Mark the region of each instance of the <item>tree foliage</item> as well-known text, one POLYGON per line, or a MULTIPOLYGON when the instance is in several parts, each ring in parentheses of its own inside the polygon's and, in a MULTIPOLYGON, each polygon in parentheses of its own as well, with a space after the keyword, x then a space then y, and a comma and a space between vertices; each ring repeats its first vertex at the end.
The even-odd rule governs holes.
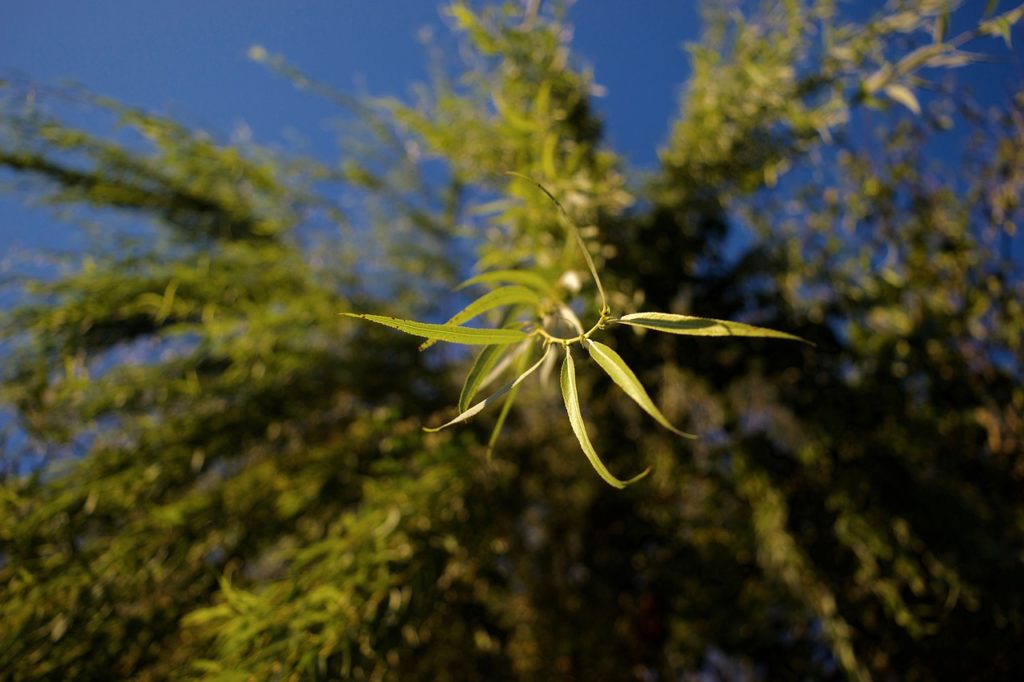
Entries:
MULTIPOLYGON (((445 10, 463 50, 414 101, 349 102, 364 133, 334 167, 217 138, 156 115, 83 94, 85 109, 111 117, 113 130, 76 127, 52 97, 31 98, 10 82, 0 110, 0 165, 36 198, 99 225, 95 247, 68 267, 21 280, 18 304, 2 314, 2 399, 14 418, 0 493, 0 675, 13 679, 678 679, 701 672, 726 678, 1007 679, 1023 667, 1024 287, 1014 250, 1024 172, 1024 91, 982 115, 960 93, 957 67, 985 71, 977 51, 1002 52, 1024 10, 905 0, 858 24, 827 0, 710 8, 682 102, 655 173, 636 183, 603 139, 589 76, 572 57, 562 7, 449 5, 445 10), (569 321, 557 342, 530 312, 597 321, 600 341, 569 321), (483 344, 475 358, 417 345, 386 326, 434 340, 483 344), (817 345, 731 337, 764 327, 787 330, 817 345), (967 139, 971 153, 936 171, 934 148, 967 139), (613 482, 611 471, 652 470, 625 491, 604 485, 590 465, 613 482), (559 393, 543 385, 557 353, 563 345, 559 393), (363 200, 349 215, 327 198, 336 190, 363 200), (340 316, 355 310, 379 326, 340 316), (451 419, 462 428, 423 430, 451 419)), ((311 83, 280 60, 256 52, 302 85, 311 83)))

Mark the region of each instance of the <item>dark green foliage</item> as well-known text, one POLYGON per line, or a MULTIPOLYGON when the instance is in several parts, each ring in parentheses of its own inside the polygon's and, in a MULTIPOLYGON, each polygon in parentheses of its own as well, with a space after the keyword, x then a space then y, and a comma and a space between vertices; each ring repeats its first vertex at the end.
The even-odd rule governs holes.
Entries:
MULTIPOLYGON (((1 316, 3 401, 43 458, 7 446, 0 495, 0 679, 678 679, 703 671, 731 679, 1012 679, 1024 666, 1024 388, 1024 288, 1014 250, 1024 178, 1024 94, 1012 94, 987 119, 942 92, 921 96, 922 78, 946 79, 974 35, 1004 35, 1012 11, 950 38, 945 2, 899 2, 865 25, 852 25, 827 2, 790 2, 769 11, 707 15, 706 39, 693 50, 694 73, 656 175, 629 190, 590 105, 590 81, 569 58, 559 17, 507 8, 448 8, 466 46, 454 80, 439 79, 414 106, 392 101, 366 104, 373 139, 348 152, 339 172, 256 148, 233 146, 151 114, 91 99, 122 126, 111 134, 80 130, 11 92, 0 112, 0 165, 47 203, 84 210, 105 230, 77 266, 26 284, 18 304, 1 316), (576 347, 573 382, 595 448, 613 472, 652 472, 624 491, 595 477, 563 412, 572 395, 530 378, 508 392, 517 404, 439 433, 424 432, 495 389, 474 384, 458 395, 470 356, 426 350, 400 333, 338 316, 354 310, 439 322, 483 292, 440 310, 434 293, 449 290, 465 264, 442 261, 455 237, 471 234, 483 276, 471 286, 516 285, 478 305, 530 303, 529 290, 553 291, 587 324, 603 318, 603 300, 565 223, 531 179, 551 190, 579 229, 616 317, 650 310, 784 328, 817 346, 758 339, 690 338, 608 323, 596 359, 576 347), (313 227, 344 218, 320 195, 327 180, 367 202, 356 227, 316 240, 313 227), (927 152, 950 128, 974 132, 963 164, 933 174, 927 152), (749 228, 740 256, 727 258, 726 237, 741 224, 749 228), (406 138, 419 143, 424 159, 392 156, 406 138), (654 412, 699 440, 651 427, 654 412), (880 128, 878 139, 855 139, 849 122, 880 128), (506 424, 492 458, 487 445, 496 421, 506 424)), ((554 383, 566 352, 552 348, 553 365, 534 372, 554 383)), ((501 328, 515 318, 486 310, 479 326, 501 328)), ((540 357, 525 352, 512 363, 522 372, 540 357)), ((499 361, 485 354, 477 374, 499 361)))

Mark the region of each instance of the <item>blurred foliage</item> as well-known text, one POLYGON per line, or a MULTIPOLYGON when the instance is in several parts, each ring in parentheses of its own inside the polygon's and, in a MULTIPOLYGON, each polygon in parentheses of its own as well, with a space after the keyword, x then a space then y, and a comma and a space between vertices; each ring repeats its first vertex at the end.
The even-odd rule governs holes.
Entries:
MULTIPOLYGON (((30 196, 99 225, 97 248, 20 286, 19 302, 0 317, 3 402, 13 414, 0 484, 0 677, 7 679, 781 679, 1012 679, 1024 666, 1024 388, 1024 287, 1015 247, 1024 172, 1024 90, 981 113, 963 97, 954 66, 985 72, 977 51, 998 51, 1024 10, 925 0, 895 2, 865 23, 855 23, 830 1, 713 6, 659 169, 643 182, 627 184, 622 161, 603 145, 591 77, 574 62, 561 7, 452 5, 445 10, 462 48, 414 103, 375 99, 355 107, 365 133, 334 168, 246 144, 229 144, 154 114, 87 96, 83 106, 117 122, 107 133, 74 126, 49 97, 7 82, 0 117, 0 166, 30 196), (484 457, 493 414, 456 433, 423 433, 421 425, 446 420, 466 358, 418 351, 406 336, 345 321, 338 312, 375 309, 422 319, 449 315, 434 296, 466 269, 466 242, 479 269, 523 268, 575 294, 584 266, 546 197, 510 170, 544 182, 580 226, 617 311, 652 309, 749 321, 807 336, 818 348, 761 341, 681 340, 619 327, 608 341, 650 388, 669 420, 703 436, 694 443, 657 429, 584 358, 578 384, 612 469, 655 466, 650 477, 622 492, 603 485, 580 455, 554 392, 526 382, 494 459, 484 457), (340 192, 363 201, 347 214, 325 198, 340 192), (955 141, 968 140, 962 160, 948 166, 955 141)), ((595 318, 588 294, 575 312, 595 318)))

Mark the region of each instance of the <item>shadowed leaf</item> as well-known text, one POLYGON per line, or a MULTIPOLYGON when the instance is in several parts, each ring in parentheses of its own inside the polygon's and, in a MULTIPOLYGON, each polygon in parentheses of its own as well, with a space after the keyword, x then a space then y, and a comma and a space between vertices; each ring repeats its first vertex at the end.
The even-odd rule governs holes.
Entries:
POLYGON ((501 357, 508 349, 508 345, 492 345, 484 348, 475 360, 464 382, 458 403, 458 408, 460 412, 467 409, 480 388, 485 384, 484 380, 491 372, 501 357))
MULTIPOLYGON (((518 386, 544 362, 544 355, 538 361, 524 372, 512 382, 506 385, 488 397, 464 411, 448 422, 438 427, 424 427, 424 431, 431 432, 436 432, 455 424, 467 420, 498 400, 507 393, 518 386)), ((547 352, 551 352, 549 347, 547 352)))

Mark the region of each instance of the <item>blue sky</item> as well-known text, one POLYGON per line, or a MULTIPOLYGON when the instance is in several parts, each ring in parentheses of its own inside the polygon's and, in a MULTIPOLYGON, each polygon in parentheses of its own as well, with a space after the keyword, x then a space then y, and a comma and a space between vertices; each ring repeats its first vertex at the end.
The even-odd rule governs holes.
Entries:
MULTIPOLYGON (((243 124, 252 130, 254 141, 284 147, 305 139, 309 151, 328 160, 337 152, 330 122, 340 114, 330 103, 302 93, 245 56, 250 45, 259 44, 345 92, 404 96, 414 83, 426 80, 427 54, 416 35, 426 26, 441 40, 446 34, 438 0, 278 0, 141 2, 137 0, 24 0, 5 3, 0 30, 0 75, 16 75, 51 86, 68 80, 131 105, 158 110, 223 137, 243 124)), ((688 71, 688 58, 681 45, 699 36, 698 0, 579 0, 570 11, 575 53, 594 70, 597 80, 608 92, 595 103, 606 121, 608 143, 638 168, 654 166, 658 145, 664 140, 688 71)), ((61 246, 54 241, 69 233, 56 231, 48 214, 27 210, 0 189, 0 255, 12 247, 61 246)), ((1019 53, 996 49, 1006 60, 983 78, 970 80, 984 103, 1024 82, 1019 53)), ((846 5, 858 16, 881 0, 846 5)), ((968 0, 963 15, 981 13, 981 0, 968 0)))
MULTIPOLYGON (((425 52, 416 37, 422 27, 432 27, 436 36, 445 33, 438 3, 425 0, 305 0, 295 3, 261 0, 231 3, 187 0, 170 3, 136 2, 132 0, 37 0, 8 5, 0 29, 0 67, 52 85, 65 78, 128 103, 164 109, 211 130, 225 130, 244 120, 261 139, 278 137, 286 127, 309 132, 323 127, 323 119, 333 113, 328 105, 306 99, 245 57, 248 46, 259 43, 342 90, 365 89, 374 94, 402 94, 415 82, 427 79, 425 52)), ((696 4, 688 0, 648 0, 642 12, 632 3, 585 0, 572 9, 576 51, 593 67, 610 94, 600 102, 617 146, 625 148, 634 162, 653 163, 653 150, 675 108, 678 89, 688 70, 681 44, 697 36, 696 4)))
MULTIPOLYGON (((447 33, 438 2, 426 0, 333 0, 214 2, 207 0, 144 3, 133 0, 35 0, 7 3, 0 27, 0 73, 50 85, 69 81, 132 105, 159 110, 218 135, 227 135, 242 124, 250 128, 255 141, 275 145, 294 144, 295 138, 307 141, 310 150, 328 160, 336 150, 330 120, 340 114, 331 104, 303 93, 245 56, 250 45, 259 44, 342 91, 404 96, 414 83, 427 80, 426 50, 416 36, 427 26, 440 41, 447 33)), ((576 53, 592 67, 608 94, 596 103, 606 120, 609 143, 637 166, 653 166, 658 144, 664 139, 689 67, 682 43, 696 39, 699 30, 697 4, 690 0, 645 0, 643 12, 632 2, 582 0, 571 11, 576 53)), ((0 195, 0 253, 13 246, 50 246, 54 228, 40 229, 47 216, 25 211, 13 197, 0 195)))

